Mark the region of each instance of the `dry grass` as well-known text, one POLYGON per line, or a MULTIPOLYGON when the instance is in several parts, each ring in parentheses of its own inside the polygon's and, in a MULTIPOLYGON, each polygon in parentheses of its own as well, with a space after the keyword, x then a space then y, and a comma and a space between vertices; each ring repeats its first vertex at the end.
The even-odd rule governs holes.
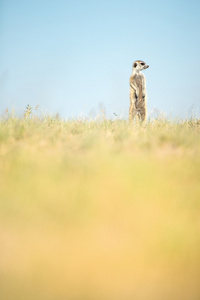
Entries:
POLYGON ((200 125, 198 120, 180 121, 155 120, 144 126, 131 126, 125 121, 98 120, 92 121, 69 120, 65 122, 57 118, 47 117, 42 119, 32 118, 28 114, 23 118, 19 119, 10 115, 4 115, 0 122, 0 280, 1 300, 36 300, 161 300, 200 300, 200 294, 200 172, 200 125))

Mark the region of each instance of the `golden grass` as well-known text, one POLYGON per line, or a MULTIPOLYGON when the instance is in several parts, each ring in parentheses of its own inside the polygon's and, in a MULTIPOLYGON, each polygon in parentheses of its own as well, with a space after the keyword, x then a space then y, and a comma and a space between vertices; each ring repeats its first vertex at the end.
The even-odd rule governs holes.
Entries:
POLYGON ((25 299, 34 300, 125 300, 169 300, 200 300, 200 125, 198 120, 180 121, 155 120, 144 126, 135 125, 131 127, 126 121, 96 120, 85 121, 77 120, 64 121, 51 117, 41 119, 26 117, 21 119, 10 116, 3 116, 0 122, 0 288, 1 300, 25 299))

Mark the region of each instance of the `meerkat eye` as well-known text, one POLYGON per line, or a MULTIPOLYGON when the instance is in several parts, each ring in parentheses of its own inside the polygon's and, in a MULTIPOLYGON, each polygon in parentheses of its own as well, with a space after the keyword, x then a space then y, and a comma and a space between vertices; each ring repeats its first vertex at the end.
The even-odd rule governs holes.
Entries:
POLYGON ((144 64, 146 63, 141 63, 142 66, 146 65, 144 64))

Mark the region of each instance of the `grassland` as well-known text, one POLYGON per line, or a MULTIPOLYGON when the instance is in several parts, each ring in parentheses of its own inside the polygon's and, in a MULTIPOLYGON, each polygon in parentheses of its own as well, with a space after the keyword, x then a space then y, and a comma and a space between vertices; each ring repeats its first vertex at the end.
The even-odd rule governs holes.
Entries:
POLYGON ((130 126, 126 121, 120 120, 113 121, 102 118, 94 120, 71 120, 65 121, 52 117, 39 118, 28 116, 20 119, 8 114, 1 117, 0 124, 0 290, 0 300, 145 300, 200 300, 200 123, 197 119, 180 121, 154 120, 144 126, 136 125, 130 126))

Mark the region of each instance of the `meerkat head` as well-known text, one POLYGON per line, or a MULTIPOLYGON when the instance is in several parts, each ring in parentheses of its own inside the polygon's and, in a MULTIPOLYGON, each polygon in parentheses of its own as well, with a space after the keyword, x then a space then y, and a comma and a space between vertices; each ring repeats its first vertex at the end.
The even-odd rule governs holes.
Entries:
POLYGON ((148 65, 144 62, 140 60, 138 60, 134 62, 133 65, 133 71, 140 71, 148 68, 150 66, 148 65))

